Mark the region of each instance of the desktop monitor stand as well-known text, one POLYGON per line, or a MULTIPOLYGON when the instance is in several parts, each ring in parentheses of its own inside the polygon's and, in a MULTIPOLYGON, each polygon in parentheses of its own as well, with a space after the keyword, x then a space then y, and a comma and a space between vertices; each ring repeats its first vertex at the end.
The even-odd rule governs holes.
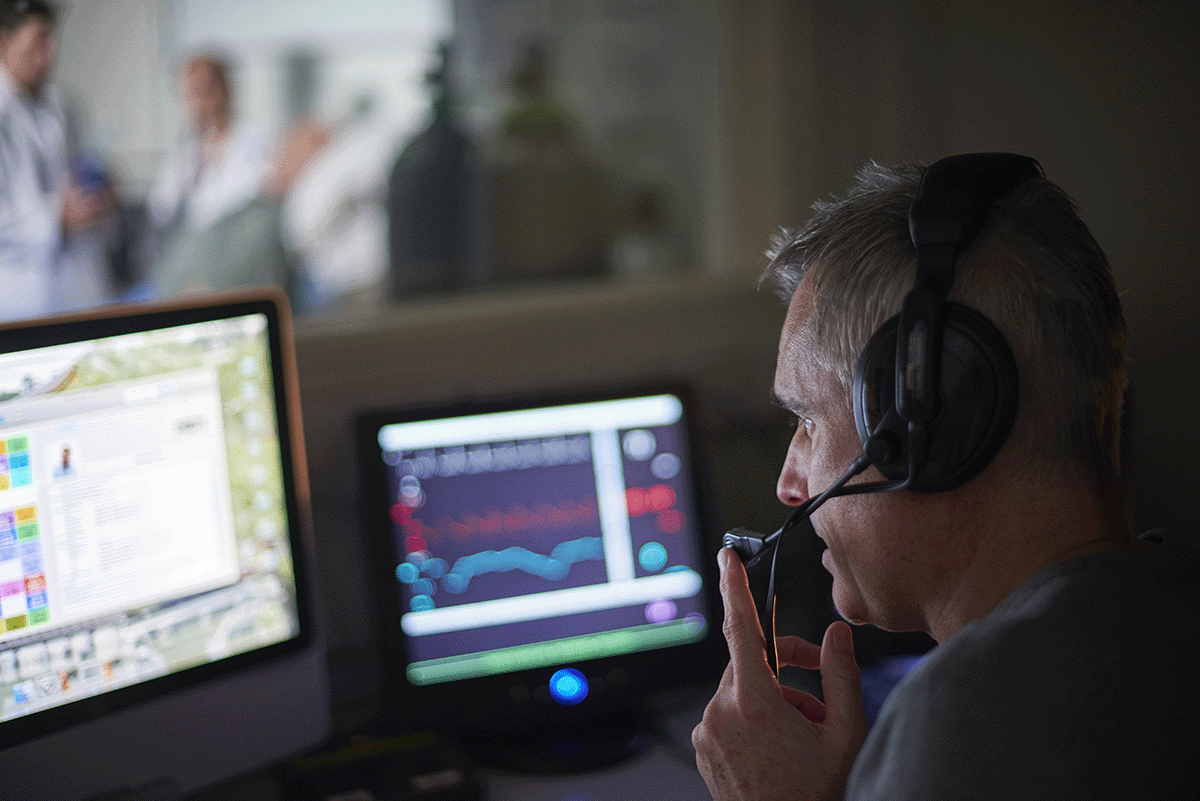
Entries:
POLYGON ((471 757, 479 763, 528 773, 572 773, 594 770, 631 760, 648 751, 654 744, 653 728, 647 714, 639 710, 629 709, 608 716, 587 718, 576 725, 566 725, 552 729, 520 732, 495 732, 464 736, 462 742, 471 757))

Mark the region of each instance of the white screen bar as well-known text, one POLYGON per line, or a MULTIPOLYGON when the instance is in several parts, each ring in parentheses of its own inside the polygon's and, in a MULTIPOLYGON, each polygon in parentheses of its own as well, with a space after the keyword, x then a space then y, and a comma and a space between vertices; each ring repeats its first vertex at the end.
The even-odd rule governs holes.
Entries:
POLYGON ((523 596, 407 613, 401 617, 401 627, 407 635, 414 636, 468 630, 496 625, 559 617, 570 614, 616 608, 666 598, 684 598, 694 596, 701 589, 701 576, 692 570, 681 570, 654 576, 626 581, 571 588, 523 596))
POLYGON ((673 395, 653 396, 475 415, 447 419, 390 424, 379 430, 378 440, 383 450, 392 452, 562 435, 589 431, 647 426, 669 425, 679 420, 682 414, 682 403, 673 395))

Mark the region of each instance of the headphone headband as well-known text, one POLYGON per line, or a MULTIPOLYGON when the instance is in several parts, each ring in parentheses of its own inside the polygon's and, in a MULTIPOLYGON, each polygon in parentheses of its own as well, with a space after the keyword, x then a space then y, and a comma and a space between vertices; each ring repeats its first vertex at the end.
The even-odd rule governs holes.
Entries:
POLYGON ((937 411, 943 331, 945 326, 945 299, 953 283, 956 258, 980 232, 992 205, 1027 181, 1045 176, 1036 159, 1012 153, 982 153, 951 156, 937 161, 924 171, 909 216, 909 231, 918 255, 915 286, 906 297, 900 317, 896 361, 896 407, 903 421, 927 424, 937 411))
POLYGON ((927 288, 944 298, 953 281, 954 260, 973 240, 982 228, 992 205, 1027 181, 1044 177, 1043 170, 1036 160, 1025 156, 1007 153, 979 153, 946 157, 929 166, 922 175, 915 201, 910 208, 909 219, 910 236, 918 254, 918 267, 914 288, 927 288))

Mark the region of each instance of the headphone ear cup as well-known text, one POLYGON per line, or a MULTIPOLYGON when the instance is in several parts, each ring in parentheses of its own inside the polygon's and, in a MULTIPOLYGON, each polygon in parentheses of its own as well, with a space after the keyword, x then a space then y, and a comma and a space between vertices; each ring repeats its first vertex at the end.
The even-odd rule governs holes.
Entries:
POLYGON ((895 461, 887 463, 874 463, 875 467, 889 480, 902 480, 908 473, 908 438, 907 425, 895 413, 895 398, 896 348, 899 314, 885 321, 869 340, 862 353, 856 368, 853 401, 855 421, 858 434, 865 448, 868 439, 872 434, 891 429, 894 441, 904 444, 895 461), (886 414, 887 425, 880 428, 886 414))
MULTIPOLYGON (((942 350, 942 376, 937 410, 926 431, 925 458, 907 488, 917 492, 931 493, 952 490, 967 483, 985 469, 1009 437, 1017 410, 1018 380, 1014 357, 1005 339, 992 322, 975 310, 958 303, 947 303, 942 350)), ((885 322, 866 345, 855 373, 854 410, 859 437, 864 444, 895 404, 895 375, 898 316, 885 322)), ((906 447, 896 462, 875 465, 886 478, 899 481, 909 474, 907 425, 892 414, 889 426, 906 447)))

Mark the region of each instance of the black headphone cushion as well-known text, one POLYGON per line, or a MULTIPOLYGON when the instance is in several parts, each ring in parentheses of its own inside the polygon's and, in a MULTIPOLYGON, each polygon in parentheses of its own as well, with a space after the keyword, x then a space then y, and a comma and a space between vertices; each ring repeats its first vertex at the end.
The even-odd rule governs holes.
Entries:
MULTIPOLYGON (((985 469, 1008 438, 1017 411, 1018 381, 1015 361, 1007 341, 991 321, 972 308, 953 302, 946 304, 946 318, 942 348, 942 373, 937 412, 927 427, 925 457, 908 489, 927 493, 947 491, 965 485, 985 469)), ((867 344, 857 366, 853 399, 857 431, 864 444, 895 404, 896 337, 899 315, 885 322, 867 344)), ((875 465, 886 477, 895 481, 908 475, 908 426, 894 414, 887 417, 899 441, 905 443, 904 451, 895 462, 875 465)))

